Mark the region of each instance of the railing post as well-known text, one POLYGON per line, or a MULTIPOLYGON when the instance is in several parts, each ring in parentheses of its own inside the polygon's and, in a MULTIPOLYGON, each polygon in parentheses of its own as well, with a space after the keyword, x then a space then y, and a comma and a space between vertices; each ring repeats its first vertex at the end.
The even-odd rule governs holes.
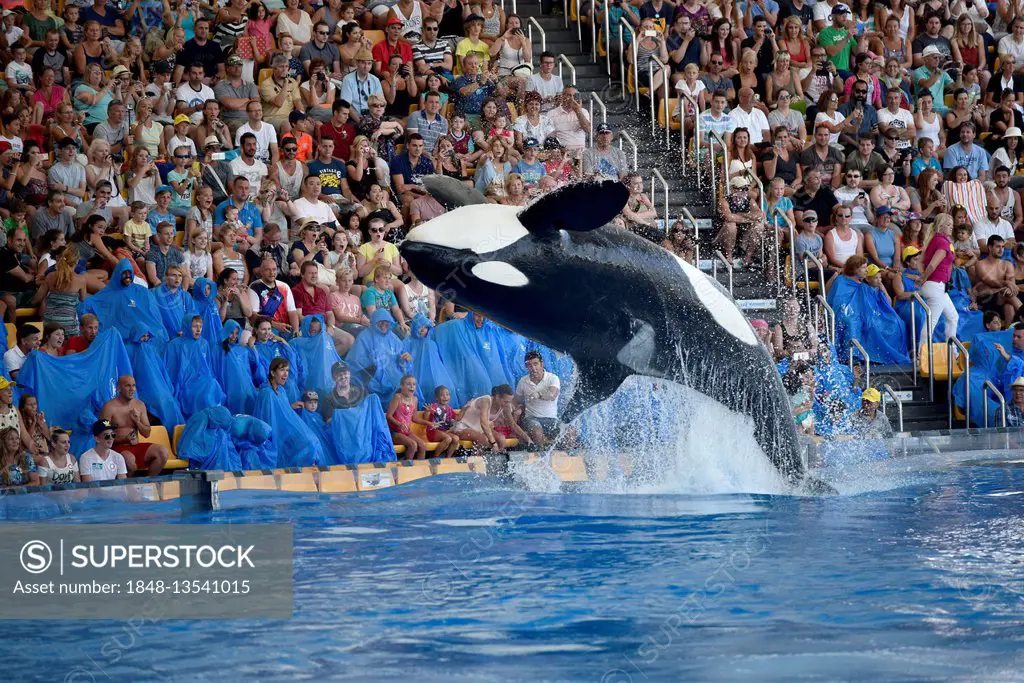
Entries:
POLYGON ((566 58, 564 54, 559 54, 557 58, 559 65, 559 78, 563 80, 563 64, 567 66, 571 73, 571 85, 576 86, 577 81, 576 70, 573 64, 566 58))
POLYGON ((633 157, 632 170, 636 171, 638 167, 638 147, 636 141, 625 131, 619 132, 619 146, 621 150, 623 145, 623 140, 629 143, 633 151, 633 157))
MULTIPOLYGON (((929 364, 929 398, 930 402, 934 402, 935 398, 934 387, 934 355, 932 333, 932 323, 931 312, 922 296, 916 291, 912 293, 912 300, 920 304, 924 309, 926 316, 927 343, 929 364)), ((915 330, 915 340, 914 338, 915 349, 920 343, 920 339, 915 330)))
POLYGON ((712 277, 717 280, 717 264, 720 260, 727 269, 728 275, 728 290, 731 298, 733 295, 733 267, 731 262, 727 260, 720 250, 716 250, 714 253, 714 257, 712 265, 712 277))
POLYGON ((986 380, 983 385, 984 419, 984 427, 988 429, 988 393, 991 389, 999 402, 1001 415, 1002 427, 1007 428, 1006 405, 1005 398, 1002 393, 990 380, 986 380))
POLYGON ((595 117, 594 107, 596 103, 600 109, 601 115, 601 122, 604 123, 607 121, 607 112, 606 107, 599 97, 596 92, 590 91, 589 110, 591 126, 589 136, 589 143, 592 148, 594 144, 594 130, 597 124, 595 117))
POLYGON ((898 431, 902 433, 904 431, 903 408, 902 401, 890 385, 883 385, 883 395, 887 395, 891 396, 897 405, 898 419, 898 431))
POLYGON ((528 20, 528 33, 531 44, 533 41, 533 31, 535 26, 540 35, 541 50, 542 52, 546 51, 546 33, 535 17, 530 16, 528 20))
POLYGON ((849 357, 849 366, 852 374, 854 367, 854 350, 855 348, 860 351, 865 361, 865 389, 870 388, 870 375, 871 361, 869 355, 858 339, 855 338, 850 340, 849 357))
POLYGON ((605 0, 604 5, 604 22, 603 27, 606 56, 606 70, 610 79, 612 75, 610 51, 610 19, 609 0, 605 0))
POLYGON ((651 191, 652 203, 655 192, 655 179, 662 185, 664 195, 665 227, 667 233, 669 226, 670 217, 669 206, 669 186, 660 172, 657 168, 654 168, 652 172, 651 181, 651 191))
POLYGON ((699 231, 697 222, 690 211, 684 206, 681 210, 682 216, 691 223, 694 233, 694 253, 695 267, 699 268, 700 261, 699 256, 699 231))
POLYGON ((665 65, 657 57, 652 55, 649 59, 648 63, 649 81, 649 89, 651 117, 651 128, 652 136, 656 135, 655 134, 657 122, 655 89, 653 86, 655 70, 655 64, 660 68, 660 73, 664 75, 662 87, 664 92, 663 105, 665 124, 665 147, 668 148, 670 141, 670 131, 668 105, 669 96, 668 83, 668 76, 670 72, 665 65))

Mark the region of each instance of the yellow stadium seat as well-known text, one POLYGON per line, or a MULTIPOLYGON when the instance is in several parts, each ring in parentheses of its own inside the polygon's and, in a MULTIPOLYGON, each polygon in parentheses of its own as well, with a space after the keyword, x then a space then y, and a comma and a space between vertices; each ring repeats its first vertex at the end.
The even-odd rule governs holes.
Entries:
MULTIPOLYGON (((427 440, 426 430, 426 426, 415 422, 412 422, 410 426, 410 431, 413 435, 417 436, 427 442, 427 451, 436 451, 439 442, 431 442, 427 440)), ((426 418, 425 413, 422 411, 417 414, 417 417, 426 418)))
POLYGON ((953 98, 953 94, 945 94, 944 99, 944 104, 947 109, 952 108, 954 104, 953 98))
POLYGON ((953 415, 955 420, 961 421, 965 420, 966 416, 960 407, 954 404, 953 409, 953 415))
MULTIPOLYGON (((679 98, 670 98, 669 101, 670 130, 678 131, 681 124, 680 120, 672 118, 679 105, 679 98)), ((665 120, 664 105, 657 107, 658 126, 663 130, 665 126, 665 120)))
POLYGON ((405 453, 405 446, 401 445, 395 445, 393 446, 395 454, 397 455, 401 455, 405 453))
POLYGON ((174 239, 174 244, 179 248, 183 248, 184 236, 184 231, 176 231, 174 239))
POLYGON ((419 108, 418 104, 413 103, 409 105, 408 115, 410 116, 416 112, 419 108))
POLYGON ((363 33, 364 37, 373 45, 385 40, 385 32, 382 30, 364 30, 363 33))
POLYGON ((167 428, 161 425, 162 426, 152 426, 149 437, 143 437, 139 435, 140 442, 148 443, 152 443, 164 446, 170 451, 172 450, 167 428))
POLYGON ((508 102, 507 105, 510 113, 509 122, 514 121, 518 117, 516 108, 513 102, 508 102))
MULTIPOLYGON (((787 254, 785 261, 784 270, 784 274, 786 285, 791 287, 793 284, 793 271, 791 259, 787 254)), ((816 280, 812 280, 810 283, 810 289, 813 291, 817 291, 820 287, 820 283, 816 280)), ((797 289, 803 289, 807 284, 804 279, 799 279, 796 283, 797 289)))
POLYGON ((10 322, 5 324, 8 345, 8 349, 13 348, 16 343, 16 326, 10 322))
MULTIPOLYGON (((944 344, 940 343, 934 343, 933 348, 935 357, 934 362, 935 370, 934 379, 942 381, 947 380, 949 376, 947 365, 947 350, 944 344)), ((920 374, 924 377, 930 377, 930 370, 927 349, 927 343, 921 345, 918 358, 920 374)), ((962 354, 959 358, 954 361, 955 364, 952 375, 954 379, 958 378, 964 371, 964 358, 962 354)))
POLYGON ((20 318, 24 318, 35 317, 38 315, 38 308, 32 307, 27 307, 25 308, 20 308, 16 309, 16 317, 20 319, 20 318))
POLYGON ((172 439, 173 450, 176 455, 177 453, 178 443, 182 435, 185 425, 183 424, 179 424, 174 427, 172 439))
POLYGON ((188 461, 176 458, 172 458, 167 461, 164 467, 165 471, 166 470, 188 469, 188 461))

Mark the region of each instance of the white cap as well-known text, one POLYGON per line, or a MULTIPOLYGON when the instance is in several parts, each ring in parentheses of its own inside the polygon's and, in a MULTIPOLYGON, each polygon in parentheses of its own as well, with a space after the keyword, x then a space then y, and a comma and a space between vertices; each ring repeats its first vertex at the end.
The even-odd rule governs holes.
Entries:
POLYGON ((922 52, 922 56, 926 57, 934 55, 938 56, 942 54, 938 47, 934 45, 927 45, 922 52))
POLYGON ((1008 138, 1015 137, 1019 138, 1023 136, 1020 127, 1012 126, 1007 128, 1003 135, 1003 139, 1008 138))

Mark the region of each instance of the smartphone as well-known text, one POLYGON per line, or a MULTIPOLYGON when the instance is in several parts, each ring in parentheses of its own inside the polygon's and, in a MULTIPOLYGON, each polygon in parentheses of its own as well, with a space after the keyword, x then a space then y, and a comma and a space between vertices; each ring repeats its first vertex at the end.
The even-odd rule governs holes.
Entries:
POLYGON ((653 30, 647 30, 649 31, 644 31, 644 36, 647 37, 656 37, 658 34, 658 32, 653 30))
POLYGON ((808 361, 810 358, 810 353, 806 351, 801 352, 797 352, 793 354, 793 361, 808 361))
POLYGON ((210 155, 211 161, 215 161, 219 162, 221 161, 225 161, 227 157, 227 154, 223 152, 218 152, 210 155))

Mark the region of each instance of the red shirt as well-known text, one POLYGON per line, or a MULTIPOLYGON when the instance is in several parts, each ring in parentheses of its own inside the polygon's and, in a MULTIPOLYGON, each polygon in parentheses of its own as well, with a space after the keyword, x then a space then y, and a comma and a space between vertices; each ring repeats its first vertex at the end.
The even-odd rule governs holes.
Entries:
POLYGON ((330 121, 322 125, 320 129, 321 138, 329 138, 333 140, 335 145, 333 157, 346 162, 350 159, 351 144, 358 133, 353 123, 347 122, 337 129, 330 121))
POLYGON ((951 243, 948 237, 941 233, 936 233, 932 238, 925 251, 924 262, 926 268, 930 264, 933 257, 936 252, 940 252, 944 254, 943 262, 932 272, 927 281, 945 283, 950 280, 954 258, 954 254, 951 248, 951 243))
POLYGON ((389 62, 391 55, 396 53, 401 56, 403 64, 411 65, 413 58, 411 44, 401 39, 399 39, 394 47, 389 46, 387 40, 385 39, 372 46, 372 55, 375 61, 382 63, 382 70, 388 69, 389 62))
POLYGON ((65 355, 70 352, 79 353, 86 351, 89 347, 90 343, 81 335, 68 337, 62 351, 62 355, 65 355))
POLYGON ((292 292, 296 308, 301 309, 301 317, 319 314, 325 314, 329 310, 328 295, 326 290, 320 287, 315 287, 313 295, 308 294, 305 287, 301 282, 293 287, 292 292))

